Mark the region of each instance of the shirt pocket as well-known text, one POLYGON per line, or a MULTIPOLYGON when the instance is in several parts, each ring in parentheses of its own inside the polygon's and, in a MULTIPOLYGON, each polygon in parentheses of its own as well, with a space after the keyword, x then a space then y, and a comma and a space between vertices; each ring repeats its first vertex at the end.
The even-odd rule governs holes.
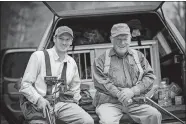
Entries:
POLYGON ((110 67, 109 72, 109 77, 112 82, 113 82, 115 86, 123 86, 123 83, 121 83, 125 81, 125 78, 122 71, 123 68, 119 67, 112 66, 114 67, 110 67))

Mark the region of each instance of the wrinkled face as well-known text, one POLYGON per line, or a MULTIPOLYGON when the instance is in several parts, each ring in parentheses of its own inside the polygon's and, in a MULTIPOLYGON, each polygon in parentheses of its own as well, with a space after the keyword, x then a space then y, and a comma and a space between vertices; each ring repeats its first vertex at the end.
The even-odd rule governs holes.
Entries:
POLYGON ((127 34, 121 34, 115 37, 112 37, 111 35, 110 39, 113 45, 113 47, 116 53, 120 56, 122 56, 126 53, 131 42, 131 35, 127 34))
POLYGON ((58 36, 55 36, 54 39, 56 50, 62 52, 66 52, 72 43, 73 39, 71 35, 68 33, 64 33, 58 36))

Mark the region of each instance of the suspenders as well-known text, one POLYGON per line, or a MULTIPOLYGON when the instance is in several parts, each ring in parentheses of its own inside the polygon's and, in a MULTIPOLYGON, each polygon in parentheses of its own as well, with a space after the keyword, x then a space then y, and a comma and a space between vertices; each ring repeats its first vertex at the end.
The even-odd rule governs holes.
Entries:
POLYGON ((64 81, 65 88, 64 86, 64 91, 68 90, 67 89, 66 78, 66 72, 67 66, 67 62, 65 62, 63 67, 61 77, 63 83, 64 81))
POLYGON ((48 52, 46 50, 42 51, 44 52, 45 58, 46 72, 46 76, 52 76, 51 72, 51 68, 50 59, 48 52))
POLYGON ((132 50, 134 59, 136 64, 138 68, 140 73, 139 72, 138 80, 137 81, 143 80, 142 79, 143 73, 144 73, 143 69, 139 60, 139 57, 137 51, 133 49, 130 50, 132 50))
MULTIPOLYGON (((141 66, 138 55, 137 51, 133 49, 130 50, 132 50, 134 59, 136 64, 138 68, 140 73, 139 72, 138 80, 136 81, 140 81, 142 78, 144 72, 142 67, 141 66)), ((110 56, 109 58, 110 49, 107 49, 105 55, 105 60, 103 72, 104 74, 108 74, 110 66, 111 58, 110 56)))
POLYGON ((104 74, 108 74, 110 66, 111 58, 110 56, 109 58, 110 49, 108 49, 106 50, 105 59, 103 72, 104 74))
MULTIPOLYGON (((52 76, 51 67, 50 58, 48 53, 45 49, 43 52, 44 52, 45 58, 46 72, 46 78, 47 76, 49 80, 53 80, 52 81, 48 81, 48 84, 46 81, 47 85, 47 91, 46 95, 51 95, 52 93, 52 86, 56 84, 54 83, 58 83, 57 78, 58 77, 54 77, 52 76)), ((65 62, 62 70, 61 79, 65 86, 65 89, 67 87, 66 82, 66 76, 67 62, 65 62)))
POLYGON ((57 77, 52 76, 51 69, 50 60, 48 52, 45 50, 43 51, 45 56, 46 70, 46 78, 48 78, 48 84, 47 81, 45 81, 47 85, 47 91, 46 95, 47 101, 48 99, 51 104, 61 101, 62 102, 77 102, 75 101, 74 101, 73 96, 72 94, 68 94, 66 93, 67 89, 66 73, 67 67, 67 62, 64 62, 64 64, 61 75, 61 80, 57 80, 57 77), (59 90, 59 97, 57 98, 54 97, 56 96, 52 94, 52 87, 57 85, 55 84, 59 82, 61 83, 59 87, 58 86, 59 90))

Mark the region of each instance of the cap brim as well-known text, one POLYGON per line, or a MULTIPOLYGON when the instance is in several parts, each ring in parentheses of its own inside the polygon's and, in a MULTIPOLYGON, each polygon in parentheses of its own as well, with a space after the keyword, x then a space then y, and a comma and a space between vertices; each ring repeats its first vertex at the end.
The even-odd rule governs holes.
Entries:
POLYGON ((120 32, 122 33, 117 33, 112 35, 112 37, 115 37, 122 34, 131 34, 128 32, 120 32))
POLYGON ((74 37, 73 34, 69 33, 68 31, 63 31, 65 32, 59 32, 61 33, 56 35, 60 35, 66 33, 70 34, 73 38, 74 37))

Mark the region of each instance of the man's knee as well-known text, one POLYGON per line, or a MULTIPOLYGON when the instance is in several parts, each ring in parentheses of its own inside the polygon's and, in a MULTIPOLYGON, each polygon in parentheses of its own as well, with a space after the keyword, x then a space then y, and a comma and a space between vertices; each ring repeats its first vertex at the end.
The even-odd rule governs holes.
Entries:
POLYGON ((162 119, 162 115, 161 114, 156 108, 152 108, 150 112, 148 112, 150 118, 148 119, 152 120, 150 121, 157 124, 161 124, 162 119))
POLYGON ((100 121, 100 124, 119 124, 119 120, 118 122, 114 122, 114 120, 112 119, 102 119, 104 118, 100 119, 99 123, 100 121))
POLYGON ((94 124, 94 122, 93 118, 89 115, 85 116, 82 117, 84 118, 82 118, 84 123, 82 124, 94 124))
POLYGON ((162 114, 156 109, 152 114, 152 116, 158 120, 160 120, 161 122, 162 118, 162 114))
POLYGON ((99 117, 100 121, 100 124, 119 124, 119 122, 123 114, 122 113, 120 109, 118 109, 118 107, 114 104, 102 104, 102 105, 96 108, 96 112, 99 117))
POLYGON ((98 115, 100 120, 100 122, 99 120, 100 124, 119 124, 119 122, 120 118, 118 118, 111 116, 107 114, 100 114, 98 115))
POLYGON ((142 108, 139 108, 143 111, 139 112, 142 114, 137 113, 131 116, 134 120, 135 121, 139 123, 148 124, 161 124, 162 116, 160 112, 155 108, 149 105, 144 105, 140 106, 142 108))
POLYGON ((155 108, 153 108, 152 111, 151 110, 149 114, 153 117, 160 119, 162 118, 162 116, 160 112, 155 108))

